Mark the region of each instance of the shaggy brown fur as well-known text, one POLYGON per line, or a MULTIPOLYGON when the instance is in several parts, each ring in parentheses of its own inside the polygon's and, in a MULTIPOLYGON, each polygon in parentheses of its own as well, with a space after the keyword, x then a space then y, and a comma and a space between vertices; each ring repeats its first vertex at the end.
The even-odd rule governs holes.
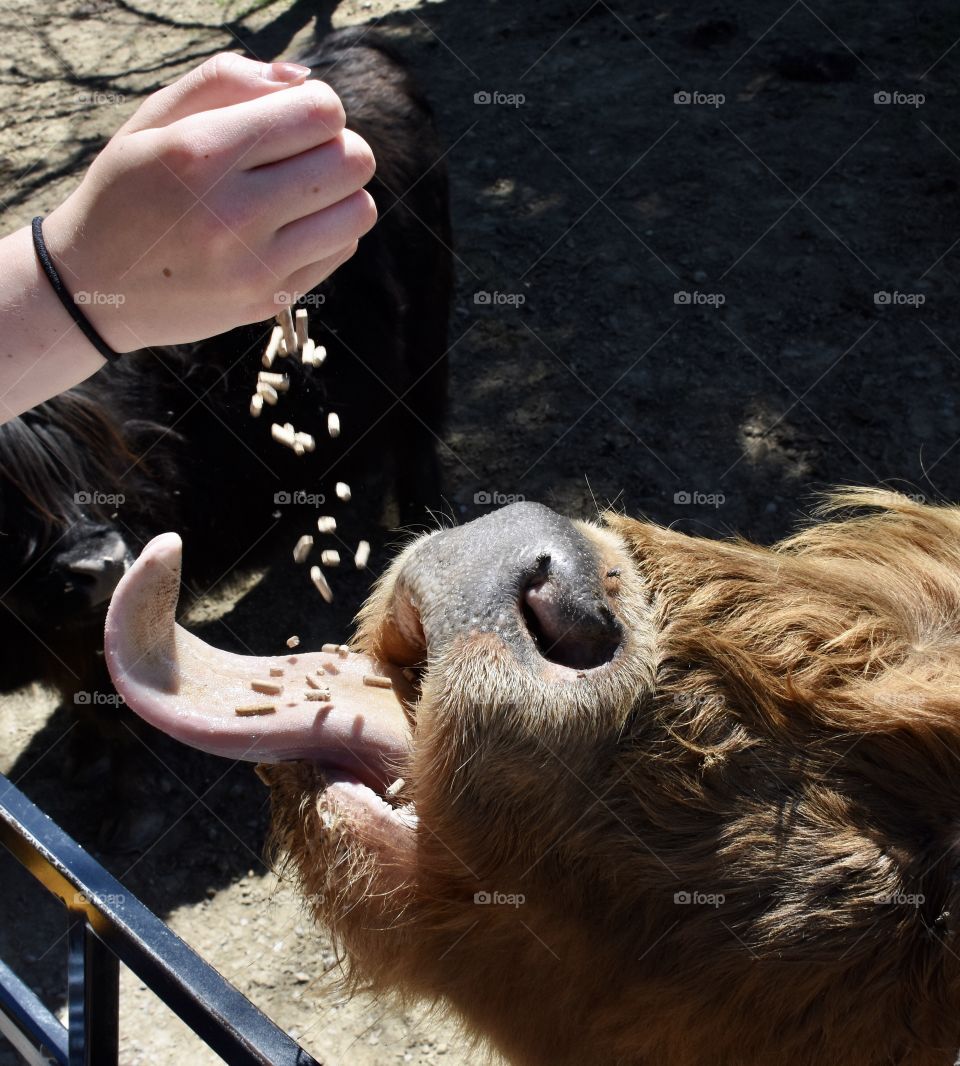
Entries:
MULTIPOLYGON (((603 564, 623 567, 614 607, 631 634, 623 657, 601 687, 548 685, 516 673, 492 641, 464 636, 424 677, 410 766, 401 768, 420 821, 396 852, 368 847, 344 810, 331 810, 308 766, 272 768, 277 834, 320 918, 341 938, 356 977, 378 988, 441 1000, 516 1063, 846 1066, 947 1066, 960 1046, 960 901, 957 888, 960 827, 960 509, 919 505, 897 495, 863 490, 831 499, 832 518, 770 548, 700 539, 617 516, 583 529, 604 554, 603 564), (477 905, 475 892, 522 894, 523 902, 477 905)), ((362 617, 360 644, 382 653, 396 574, 412 546, 381 584, 362 617)))

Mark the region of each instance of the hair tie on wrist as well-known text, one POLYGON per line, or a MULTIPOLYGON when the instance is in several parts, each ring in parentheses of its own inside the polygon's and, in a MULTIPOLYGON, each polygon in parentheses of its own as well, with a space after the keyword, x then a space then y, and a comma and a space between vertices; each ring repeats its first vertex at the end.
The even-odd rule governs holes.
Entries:
POLYGON ((33 242, 37 258, 53 290, 66 310, 83 333, 100 354, 108 361, 115 361, 120 357, 120 353, 115 352, 102 338, 77 305, 75 300, 63 283, 52 261, 44 241, 42 230, 43 216, 38 216, 32 219, 33 242))

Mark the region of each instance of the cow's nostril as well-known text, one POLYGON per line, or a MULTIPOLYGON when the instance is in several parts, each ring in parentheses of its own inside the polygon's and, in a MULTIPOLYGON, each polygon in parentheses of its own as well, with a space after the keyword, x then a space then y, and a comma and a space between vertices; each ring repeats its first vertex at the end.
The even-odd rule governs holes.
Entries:
POLYGON ((521 594, 521 612, 527 628, 539 653, 550 661, 579 671, 604 665, 613 658, 621 644, 623 635, 620 624, 607 606, 593 599, 586 603, 570 591, 562 582, 538 572, 521 594))

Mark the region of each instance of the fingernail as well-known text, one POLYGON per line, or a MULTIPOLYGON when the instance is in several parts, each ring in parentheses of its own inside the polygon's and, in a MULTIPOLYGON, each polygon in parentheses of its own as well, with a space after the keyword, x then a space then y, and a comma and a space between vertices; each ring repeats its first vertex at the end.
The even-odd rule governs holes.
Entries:
POLYGON ((264 75, 268 80, 288 84, 304 80, 311 72, 309 67, 300 64, 288 62, 277 62, 266 65, 267 69, 264 75))

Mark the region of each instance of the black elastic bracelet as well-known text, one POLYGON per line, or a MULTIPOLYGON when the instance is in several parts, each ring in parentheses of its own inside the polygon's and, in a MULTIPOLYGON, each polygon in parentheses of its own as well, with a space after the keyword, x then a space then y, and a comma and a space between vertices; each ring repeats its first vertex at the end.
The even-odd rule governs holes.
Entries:
POLYGON ((38 259, 50 284, 61 303, 90 342, 107 361, 114 361, 120 357, 120 353, 115 352, 101 337, 77 305, 76 301, 63 283, 52 261, 44 241, 42 230, 43 217, 37 216, 32 221, 32 231, 34 248, 38 259))

